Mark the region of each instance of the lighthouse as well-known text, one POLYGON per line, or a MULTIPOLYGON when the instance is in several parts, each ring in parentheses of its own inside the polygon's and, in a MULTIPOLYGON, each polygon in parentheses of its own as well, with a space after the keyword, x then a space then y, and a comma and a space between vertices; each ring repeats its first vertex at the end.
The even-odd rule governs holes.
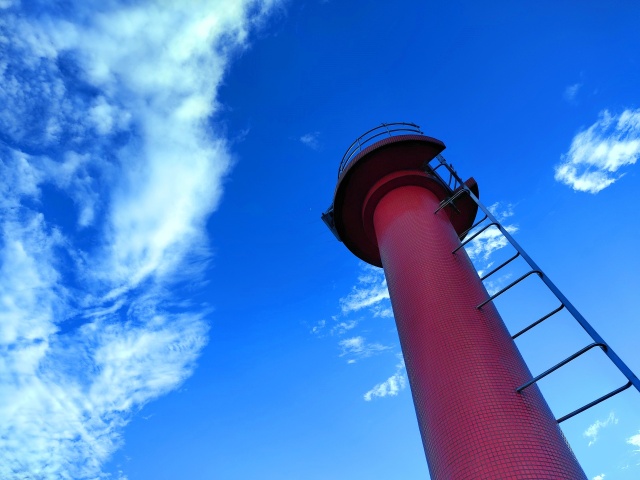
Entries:
POLYGON ((446 148, 443 142, 423 134, 415 124, 386 124, 371 130, 354 142, 340 162, 333 202, 322 218, 334 234, 355 256, 370 264, 384 269, 429 471, 433 480, 487 479, 587 479, 557 423, 530 372, 461 243, 473 226, 479 208, 468 193, 479 196, 478 186, 472 178, 455 187, 430 162, 446 148))

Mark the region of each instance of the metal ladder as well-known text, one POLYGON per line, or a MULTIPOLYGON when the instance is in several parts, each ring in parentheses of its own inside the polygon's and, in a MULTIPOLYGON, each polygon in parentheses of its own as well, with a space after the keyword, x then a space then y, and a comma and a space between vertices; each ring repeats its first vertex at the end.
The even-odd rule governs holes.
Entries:
POLYGON ((580 313, 502 225, 486 206, 482 204, 478 198, 460 178, 453 167, 440 154, 424 165, 426 172, 439 178, 447 188, 449 192, 448 198, 442 201, 434 214, 450 205, 456 211, 455 200, 465 195, 470 196, 485 216, 460 235, 461 239, 478 226, 484 225, 452 251, 453 255, 483 232, 491 227, 496 227, 516 251, 514 255, 487 273, 479 277, 482 282, 519 257, 523 258, 528 265, 530 270, 491 296, 475 308, 480 309, 531 275, 537 275, 559 301, 560 305, 556 308, 513 335, 511 339, 515 339, 564 309, 568 311, 592 339, 593 343, 586 346, 524 384, 516 388, 516 392, 520 393, 530 386, 592 349, 598 347, 606 354, 609 359, 626 378, 628 382, 624 385, 571 412, 557 419, 558 424, 604 401, 633 386, 640 392, 640 382, 638 378, 580 313), (447 180, 436 171, 444 166, 449 176, 447 180))

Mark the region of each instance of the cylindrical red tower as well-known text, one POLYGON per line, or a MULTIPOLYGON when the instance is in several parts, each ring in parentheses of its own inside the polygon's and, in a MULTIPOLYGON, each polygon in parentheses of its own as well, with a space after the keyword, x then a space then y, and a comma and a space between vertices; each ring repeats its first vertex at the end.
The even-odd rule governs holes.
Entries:
MULTIPOLYGON (((453 205, 439 209, 439 205, 454 193, 427 164, 446 147, 441 141, 419 134, 388 136, 358 153, 347 153, 341 167, 332 207, 323 217, 335 234, 353 253, 366 262, 384 268, 430 473, 433 480, 484 479, 586 479, 584 474, 539 390, 535 385, 518 394, 515 389, 532 378, 530 373, 493 304, 477 307, 489 297, 464 249, 453 252, 460 244, 459 235, 471 227, 478 207, 467 195, 460 195, 453 205)), ((477 195, 478 189, 474 179, 464 182, 477 195)))

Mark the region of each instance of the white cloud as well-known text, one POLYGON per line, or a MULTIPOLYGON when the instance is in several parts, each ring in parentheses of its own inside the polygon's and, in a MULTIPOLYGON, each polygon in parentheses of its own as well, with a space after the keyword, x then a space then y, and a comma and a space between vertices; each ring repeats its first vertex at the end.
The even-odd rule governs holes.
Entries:
POLYGON ((489 279, 484 281, 485 288, 490 296, 495 294, 505 286, 508 280, 512 277, 512 273, 506 273, 508 274, 501 275, 493 280, 494 276, 490 281, 489 279))
MULTIPOLYGON (((340 337, 346 334, 353 335, 348 338, 343 338, 337 342, 341 352, 339 357, 346 357, 347 364, 353 364, 362 359, 390 350, 392 348, 377 342, 369 343, 362 335, 358 335, 355 329, 362 324, 364 318, 348 318, 351 314, 366 309, 374 317, 388 318, 393 316, 390 306, 389 297, 383 270, 366 264, 360 264, 361 271, 356 284, 348 295, 340 299, 341 313, 331 316, 333 323, 329 330, 331 335, 340 337)), ((320 337, 322 332, 327 325, 326 320, 321 320, 311 329, 311 333, 315 334, 320 337)))
POLYGON ((604 480, 606 476, 603 472, 602 474, 597 475, 591 480, 604 480))
MULTIPOLYGON (((508 245, 508 241, 498 229, 494 227, 490 227, 482 232, 473 240, 465 246, 466 251, 471 259, 480 259, 487 261, 494 252, 508 245)), ((505 230, 511 234, 512 234, 518 231, 518 227, 514 225, 504 225, 505 230)))
POLYGON ((365 308, 371 308, 375 310, 382 302, 389 300, 389 294, 383 270, 370 266, 366 266, 363 273, 358 279, 358 285, 354 286, 349 295, 340 299, 341 310, 344 315, 352 312, 356 312, 365 308))
POLYGON ((322 320, 318 321, 316 325, 314 325, 311 329, 311 333, 314 334, 318 335, 322 332, 326 325, 326 320, 322 320))
POLYGON ((565 184, 576 190, 595 194, 612 184, 623 176, 617 172, 623 167, 635 164, 640 156, 640 109, 633 110, 627 109, 619 115, 612 115, 609 111, 605 110, 600 113, 598 121, 585 130, 576 134, 572 141, 569 151, 561 157, 561 163, 555 167, 555 180, 565 184))
MULTIPOLYGON (((207 260, 205 221, 221 200, 222 182, 232 163, 226 141, 212 132, 209 121, 218 109, 216 93, 227 67, 231 49, 245 46, 249 27, 272 5, 270 1, 159 2, 81 2, 65 13, 74 17, 62 18, 44 3, 35 18, 26 11, 17 16, 9 9, 0 19, 0 43, 8 49, 0 65, 0 210, 0 464, 0 478, 102 478, 102 465, 122 443, 122 430, 134 413, 148 402, 180 385, 190 375, 207 338, 206 310, 187 311, 168 288, 207 260), (92 230, 90 243, 52 216, 44 186, 52 186, 76 205, 76 227, 92 230)), ((8 8, 9 2, 0 0, 0 8, 8 8)))
POLYGON ((576 98, 578 93, 582 86, 582 84, 580 83, 576 83, 566 87, 563 95, 565 100, 569 102, 573 102, 576 98))
POLYGON ((357 359, 369 357, 389 349, 390 347, 382 345, 378 343, 367 343, 365 338, 361 336, 357 336, 341 340, 339 344, 342 350, 340 356, 345 356, 349 357, 349 363, 354 363, 357 359))
POLYGON ((353 329, 358 325, 358 321, 354 320, 344 321, 340 322, 334 326, 331 330, 332 334, 342 335, 348 331, 353 329))
POLYGON ((514 205, 510 203, 496 202, 486 208, 502 223, 506 219, 513 216, 515 212, 514 211, 514 205))
MULTIPOLYGON (((493 263, 489 259, 496 251, 501 249, 509 244, 505 236, 495 227, 489 227, 481 233, 464 247, 468 255, 475 263, 478 270, 482 272, 489 269, 493 263)), ((513 234, 518 231, 517 225, 505 225, 504 221, 514 215, 514 205, 510 203, 505 204, 501 202, 497 202, 488 207, 490 211, 503 226, 508 233, 513 234)), ((472 236, 474 232, 470 232, 468 236, 472 236)))
POLYGON ((320 133, 316 131, 317 132, 308 133, 301 136, 299 140, 305 145, 313 149, 318 149, 320 145, 319 140, 320 133))
POLYGON ((372 307, 371 310, 374 316, 374 317, 391 318, 393 317, 393 311, 391 307, 392 306, 384 306, 377 304, 372 307))
MULTIPOLYGON (((505 236, 497 228, 492 226, 482 232, 473 240, 465 246, 465 250, 474 264, 479 276, 483 276, 496 266, 494 254, 509 244, 505 236)), ((514 216, 514 205, 510 203, 496 202, 488 207, 489 210, 510 234, 515 234, 518 230, 518 226, 514 224, 507 224, 504 222, 514 216)), ((493 295, 503 288, 512 275, 505 269, 484 281, 484 285, 489 295, 493 295)), ((468 236, 472 236, 475 233, 471 231, 468 236)), ((473 231, 476 231, 484 225, 483 223, 479 228, 473 231)))
MULTIPOLYGON (((494 253, 508 245, 508 241, 498 228, 492 226, 486 229, 465 246, 466 251, 478 271, 479 275, 483 275, 493 266, 494 262, 491 258, 494 253)), ((511 218, 514 214, 514 205, 509 203, 496 202, 487 208, 511 235, 518 231, 517 225, 504 223, 506 219, 511 218)), ((473 236, 475 231, 483 227, 483 223, 479 228, 469 233, 469 237, 473 236)))
POLYGON ((598 420, 588 427, 583 434, 583 436, 589 439, 588 446, 592 446, 597 440, 598 435, 600 430, 612 424, 617 424, 618 420, 612 411, 604 421, 598 420))
POLYGON ((385 381, 376 385, 370 390, 363 395, 365 401, 370 401, 376 397, 382 398, 388 396, 397 396, 399 392, 406 387, 407 381, 405 373, 405 366, 404 361, 400 355, 400 361, 396 366, 396 372, 385 381))
POLYGON ((634 446, 638 448, 635 452, 640 452, 640 432, 637 434, 632 436, 626 440, 626 443, 634 446))

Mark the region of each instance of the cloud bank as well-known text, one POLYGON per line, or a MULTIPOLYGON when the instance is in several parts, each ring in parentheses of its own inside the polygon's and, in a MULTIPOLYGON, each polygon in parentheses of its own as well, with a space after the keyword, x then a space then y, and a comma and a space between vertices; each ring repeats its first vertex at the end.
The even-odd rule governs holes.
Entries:
POLYGON ((575 135, 568 152, 561 157, 561 163, 555 167, 555 179, 575 190, 595 194, 611 185, 621 178, 624 174, 618 172, 621 168, 635 164, 640 156, 640 109, 633 110, 627 109, 619 115, 613 115, 607 110, 602 111, 597 122, 575 135))
POLYGON ((176 388, 192 373, 196 360, 207 340, 206 307, 183 308, 184 300, 170 291, 178 291, 181 280, 198 278, 208 255, 205 221, 219 204, 224 178, 233 163, 226 142, 211 127, 210 118, 218 111, 217 92, 234 50, 246 47, 248 31, 267 14, 273 2, 241 1, 80 2, 67 12, 45 2, 25 11, 10 2, 0 3, 0 102, 5 106, 0 113, 0 478, 75 479, 100 477, 102 465, 122 442, 122 430, 134 412, 149 401, 176 388))

